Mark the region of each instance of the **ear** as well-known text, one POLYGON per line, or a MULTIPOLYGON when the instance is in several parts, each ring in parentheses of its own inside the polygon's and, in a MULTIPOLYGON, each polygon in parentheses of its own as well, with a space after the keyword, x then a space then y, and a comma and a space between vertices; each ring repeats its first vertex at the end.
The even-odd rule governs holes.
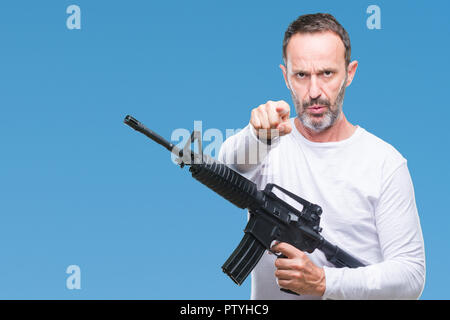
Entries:
POLYGON ((358 61, 354 60, 355 61, 350 62, 347 68, 347 80, 346 87, 350 85, 352 82, 358 66, 358 61))
POLYGON ((285 83, 288 89, 290 90, 289 81, 288 83, 287 74, 287 70, 285 66, 281 64, 279 66, 283 73, 283 78, 284 76, 285 83))

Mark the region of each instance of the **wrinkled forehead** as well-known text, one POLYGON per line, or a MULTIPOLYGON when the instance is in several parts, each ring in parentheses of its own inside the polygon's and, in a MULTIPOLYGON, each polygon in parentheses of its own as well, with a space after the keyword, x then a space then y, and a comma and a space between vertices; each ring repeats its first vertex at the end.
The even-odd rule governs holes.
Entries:
POLYGON ((326 32, 302 33, 294 34, 289 41, 286 50, 286 63, 288 68, 293 70, 300 69, 306 71, 312 71, 313 69, 336 68, 340 69, 341 68, 345 69, 345 48, 343 42, 337 34, 328 31, 326 32))

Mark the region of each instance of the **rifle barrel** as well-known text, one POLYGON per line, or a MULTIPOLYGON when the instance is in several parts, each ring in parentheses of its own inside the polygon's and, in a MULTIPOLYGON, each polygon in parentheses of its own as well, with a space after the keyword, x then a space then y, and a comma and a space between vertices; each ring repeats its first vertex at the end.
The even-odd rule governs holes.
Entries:
POLYGON ((153 131, 149 129, 144 125, 136 119, 129 115, 127 115, 124 119, 124 123, 126 124, 137 131, 141 132, 142 133, 157 143, 161 145, 171 152, 175 154, 177 156, 181 157, 183 153, 182 149, 180 149, 153 131))

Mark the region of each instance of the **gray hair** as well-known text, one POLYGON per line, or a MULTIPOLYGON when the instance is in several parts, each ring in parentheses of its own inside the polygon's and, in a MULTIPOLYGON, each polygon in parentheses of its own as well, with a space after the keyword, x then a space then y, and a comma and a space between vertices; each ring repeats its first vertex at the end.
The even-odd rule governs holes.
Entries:
POLYGON ((286 64, 286 49, 290 39, 294 34, 301 33, 313 33, 331 31, 338 35, 341 39, 345 48, 345 59, 346 67, 349 65, 351 57, 351 45, 349 36, 346 30, 342 26, 331 14, 323 13, 317 13, 315 14, 308 14, 300 16, 290 24, 285 33, 283 43, 283 59, 286 64))

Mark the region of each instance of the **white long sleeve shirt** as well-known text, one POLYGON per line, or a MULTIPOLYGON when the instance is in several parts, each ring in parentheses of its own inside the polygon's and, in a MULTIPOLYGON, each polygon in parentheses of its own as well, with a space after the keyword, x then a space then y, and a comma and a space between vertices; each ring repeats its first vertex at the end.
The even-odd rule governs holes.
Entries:
POLYGON ((274 261, 276 257, 266 252, 252 272, 251 299, 417 299, 421 295, 425 280, 425 258, 423 237, 415 201, 414 190, 405 158, 389 144, 358 126, 353 135, 343 141, 319 143, 309 141, 296 129, 293 117, 291 134, 275 138, 269 146, 257 138, 250 125, 225 141, 219 153, 219 159, 257 184, 259 189, 263 189, 267 183, 274 183, 323 208, 321 219, 322 235, 329 241, 351 254, 368 266, 354 269, 334 267, 318 249, 308 256, 317 266, 325 268, 326 290, 323 297, 297 296, 281 292, 276 282, 274 261))

